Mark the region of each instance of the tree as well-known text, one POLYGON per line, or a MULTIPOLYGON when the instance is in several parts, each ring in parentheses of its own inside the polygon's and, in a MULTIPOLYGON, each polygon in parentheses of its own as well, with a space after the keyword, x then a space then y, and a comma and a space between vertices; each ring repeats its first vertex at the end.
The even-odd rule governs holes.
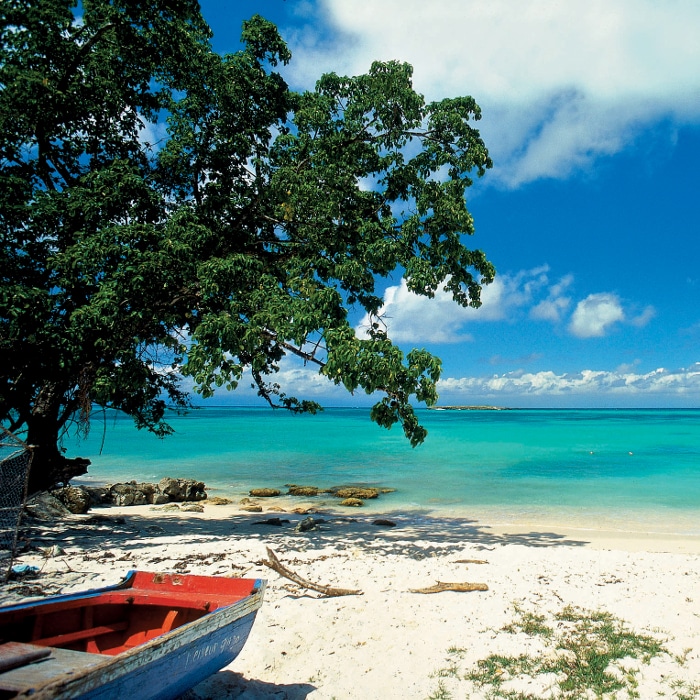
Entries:
POLYGON ((387 428, 398 421, 414 446, 425 438, 410 401, 434 403, 441 362, 424 350, 403 351, 392 343, 378 314, 382 301, 375 291, 378 279, 400 270, 412 291, 430 297, 443 285, 462 306, 480 306, 480 286, 493 280, 494 270, 482 252, 464 247, 461 235, 474 232, 464 190, 492 164, 473 121, 480 118, 479 106, 469 96, 428 104, 412 89, 410 65, 394 62, 373 64, 368 74, 355 77, 322 76, 313 92, 293 93, 274 69, 291 58, 275 27, 257 15, 243 25, 243 50, 223 57, 211 51, 209 30, 195 0, 82 0, 79 18, 71 0, 5 0, 2 11, 0 71, 0 234, 2 241, 0 308, 0 419, 36 447, 29 488, 36 490, 64 481, 84 465, 67 463, 60 449, 61 432, 73 421, 85 426, 93 406, 109 406, 133 416, 137 426, 167 435, 166 408, 189 406, 179 378, 187 374, 205 397, 222 385, 234 390, 249 369, 260 395, 272 405, 313 412, 317 404, 288 396, 271 380, 287 353, 316 364, 329 380, 351 391, 380 392, 370 417, 387 428), (347 318, 351 306, 364 309, 374 320, 366 338, 357 337, 347 318))

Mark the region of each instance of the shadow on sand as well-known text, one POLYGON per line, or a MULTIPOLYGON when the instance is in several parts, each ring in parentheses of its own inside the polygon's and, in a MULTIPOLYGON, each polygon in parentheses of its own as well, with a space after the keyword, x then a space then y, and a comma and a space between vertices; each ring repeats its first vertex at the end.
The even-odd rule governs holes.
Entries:
POLYGON ((139 549, 148 541, 186 534, 190 545, 205 544, 215 541, 237 539, 259 539, 285 550, 298 541, 306 551, 332 546, 340 550, 357 547, 385 554, 399 554, 419 559, 460 550, 467 544, 482 550, 510 544, 532 547, 585 546, 588 541, 569 538, 557 532, 535 530, 515 533, 497 532, 475 520, 434 517, 428 511, 392 512, 375 515, 350 516, 336 513, 317 513, 312 516, 316 524, 314 529, 300 533, 296 528, 306 516, 289 513, 224 514, 220 517, 203 517, 195 513, 161 512, 147 515, 140 514, 112 517, 109 507, 96 509, 96 514, 54 523, 50 526, 30 527, 26 533, 30 539, 48 539, 57 544, 79 549, 119 547, 124 550, 139 549), (376 524, 378 520, 393 522, 394 526, 376 524))
POLYGON ((241 674, 226 669, 215 674, 191 690, 182 695, 178 700, 199 700, 221 698, 236 698, 243 697, 253 699, 260 699, 275 698, 279 700, 304 700, 316 687, 306 683, 300 683, 277 685, 253 679, 247 679, 241 674))

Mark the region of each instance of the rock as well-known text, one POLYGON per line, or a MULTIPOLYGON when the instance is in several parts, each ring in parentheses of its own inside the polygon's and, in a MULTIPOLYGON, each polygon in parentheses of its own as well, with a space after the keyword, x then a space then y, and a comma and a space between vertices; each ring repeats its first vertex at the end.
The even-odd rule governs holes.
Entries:
POLYGON ((317 508, 310 506, 305 507, 296 507, 291 510, 292 513, 299 514, 308 515, 306 514, 317 512, 317 508))
POLYGON ((137 488, 136 482, 124 483, 116 484, 110 487, 110 493, 111 501, 114 505, 121 506, 144 505, 147 503, 147 498, 145 493, 137 488))
POLYGON ((240 507, 240 510, 247 512, 256 513, 261 513, 262 511, 262 507, 258 505, 244 505, 240 507))
POLYGON ((280 495, 280 491, 278 489, 266 488, 258 488, 249 490, 249 495, 253 497, 261 497, 265 498, 276 497, 280 495))
POLYGON ((317 487, 313 486, 303 486, 290 484, 288 487, 288 494, 293 496, 310 497, 317 496, 321 490, 317 487))
POLYGON ((332 491, 333 495, 339 498, 346 499, 374 499, 379 497, 379 489, 373 488, 351 487, 345 487, 332 491))
POLYGON ((299 532, 303 532, 320 529, 317 527, 323 520, 317 520, 312 517, 307 517, 298 523, 296 527, 295 526, 295 531, 299 532))
POLYGON ((168 503, 168 504, 158 507, 151 508, 150 510, 161 512, 167 512, 180 511, 180 506, 175 503, 168 503))
POLYGON ((377 519, 373 521, 373 525, 377 526, 388 527, 396 527, 396 523, 390 520, 384 519, 377 519))
POLYGON ((168 497, 170 501, 199 501, 207 499, 204 483, 189 479, 178 479, 166 477, 158 483, 159 490, 168 497))
POLYGON ((227 505, 233 503, 230 499, 222 497, 215 496, 207 498, 207 505, 227 505))
POLYGON ((361 499, 357 498, 346 498, 339 504, 342 506, 356 507, 360 507, 364 505, 364 503, 361 499))
POLYGON ((58 498, 47 492, 41 492, 30 497, 27 501, 25 507, 26 511, 32 516, 40 520, 50 520, 61 519, 71 515, 70 511, 66 507, 58 498))
POLYGON ((111 503, 109 487, 103 487, 88 486, 84 487, 90 498, 90 505, 93 506, 103 505, 111 503))
POLYGON ((115 484, 103 489, 93 489, 89 491, 93 500, 98 499, 100 503, 108 503, 120 506, 143 505, 147 504, 160 505, 172 502, 181 502, 200 501, 207 498, 204 483, 188 479, 177 479, 166 477, 157 484, 148 482, 137 483, 136 481, 115 484))
POLYGON ((189 503, 180 507, 180 511, 191 512, 204 512, 204 506, 200 503, 189 503))
POLYGON ((131 484, 134 488, 135 491, 142 493, 146 503, 152 504, 156 503, 157 497, 163 497, 157 484, 145 482, 141 483, 132 482, 131 484))
POLYGON ((45 551, 45 555, 48 557, 52 557, 65 556, 67 551, 59 545, 54 545, 46 550, 45 551))
POLYGON ((266 509, 270 512, 286 513, 287 511, 283 508, 280 506, 271 506, 266 509))
POLYGON ((54 490, 50 493, 57 498, 72 514, 87 514, 91 504, 91 499, 90 495, 86 489, 82 487, 70 486, 66 486, 61 488, 54 490))
POLYGON ((269 518, 263 521, 257 521, 253 524, 259 525, 274 526, 282 526, 282 524, 288 524, 290 521, 286 519, 281 519, 277 517, 272 517, 274 518, 269 518))

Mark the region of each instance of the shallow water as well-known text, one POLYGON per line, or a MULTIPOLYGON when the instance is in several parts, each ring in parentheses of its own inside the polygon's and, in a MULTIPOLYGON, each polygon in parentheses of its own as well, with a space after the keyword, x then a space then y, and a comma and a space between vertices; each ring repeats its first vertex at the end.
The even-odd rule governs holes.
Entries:
POLYGON ((94 418, 88 440, 66 442, 69 455, 91 458, 91 481, 156 480, 169 475, 203 480, 214 494, 243 495, 252 487, 283 487, 290 483, 328 486, 362 483, 397 489, 371 505, 383 509, 461 515, 487 513, 491 519, 564 521, 584 526, 625 529, 632 520, 657 530, 700 534, 700 410, 588 410, 418 411, 430 435, 423 445, 412 450, 398 427, 386 432, 369 421, 368 409, 329 409, 316 416, 297 416, 261 408, 208 407, 171 420, 175 433, 162 441, 134 428, 131 420, 114 414, 94 418))

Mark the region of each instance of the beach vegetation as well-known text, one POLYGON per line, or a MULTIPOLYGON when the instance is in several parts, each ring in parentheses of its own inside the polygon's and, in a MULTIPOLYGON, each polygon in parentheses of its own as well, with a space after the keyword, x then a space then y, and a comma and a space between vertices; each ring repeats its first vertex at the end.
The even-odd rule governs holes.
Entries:
POLYGON ((493 164, 476 126, 481 111, 471 96, 428 102, 412 88, 412 66, 396 61, 374 63, 367 74, 352 77, 324 74, 311 91, 292 92, 278 70, 292 58, 275 26, 258 15, 243 24, 241 51, 223 56, 212 50, 210 31, 195 0, 135 2, 131 0, 14 0, 3 4, 0 33, 0 421, 34 446, 30 491, 50 487, 85 469, 86 463, 66 461, 60 437, 68 427, 87 429, 94 407, 117 409, 160 437, 169 434, 168 409, 187 410, 192 390, 206 397, 248 381, 269 405, 309 413, 321 408, 315 402, 287 395, 275 378, 286 355, 315 368, 332 384, 378 396, 369 416, 382 427, 400 424, 412 446, 426 438, 411 403, 435 404, 442 363, 422 348, 406 352, 391 341, 381 314, 380 278, 402 276, 410 292, 432 298, 442 288, 461 306, 479 307, 481 286, 493 280, 495 270, 482 251, 465 247, 463 237, 475 231, 464 193, 493 164), (356 330, 349 310, 370 320, 362 333, 356 330))
POLYGON ((442 680, 439 680, 436 690, 428 696, 427 700, 452 700, 453 696, 445 686, 442 680))
MULTIPOLYGON (((634 631, 623 621, 606 611, 582 609, 574 606, 567 606, 550 617, 526 611, 516 605, 514 620, 500 629, 500 634, 524 635, 529 639, 539 639, 537 650, 513 654, 494 652, 472 662, 468 648, 449 647, 447 667, 434 675, 440 679, 439 692, 463 693, 469 687, 478 691, 481 697, 514 700, 532 700, 543 697, 559 699, 589 697, 604 698, 623 697, 638 698, 640 664, 649 664, 654 657, 664 655, 671 658, 662 641, 651 635, 634 631)), ((697 697, 697 687, 681 679, 665 679, 661 678, 677 697, 697 697)))

